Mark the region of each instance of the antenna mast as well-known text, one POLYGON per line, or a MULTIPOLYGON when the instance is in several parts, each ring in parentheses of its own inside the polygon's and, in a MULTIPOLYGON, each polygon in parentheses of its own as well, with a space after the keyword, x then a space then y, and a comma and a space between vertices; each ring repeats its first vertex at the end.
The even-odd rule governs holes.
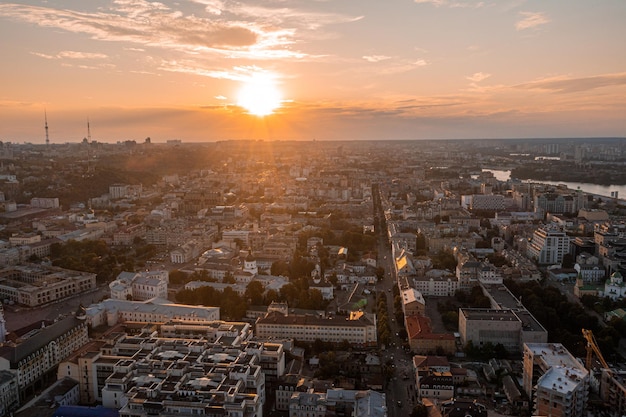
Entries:
POLYGON ((44 111, 45 117, 45 139, 46 147, 49 147, 49 132, 47 120, 47 112, 46 110, 44 111))

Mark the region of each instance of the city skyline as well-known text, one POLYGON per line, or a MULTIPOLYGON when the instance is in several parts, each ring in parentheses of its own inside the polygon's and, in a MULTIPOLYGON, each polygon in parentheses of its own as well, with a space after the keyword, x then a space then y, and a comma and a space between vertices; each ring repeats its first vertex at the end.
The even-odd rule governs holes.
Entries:
POLYGON ((45 143, 44 118, 47 114, 50 143, 77 142, 88 136, 87 125, 89 119, 92 139, 104 142, 150 138, 157 143, 172 139, 195 142, 235 139, 289 140, 353 140, 578 137, 626 137, 626 58, 622 47, 625 34, 626 3, 615 0, 597 4, 580 0, 548 2, 515 0, 498 2, 449 0, 363 1, 277 1, 182 0, 178 2, 149 2, 141 0, 99 0, 76 4, 65 0, 0 3, 0 35, 5 41, 5 61, 0 68, 3 86, 0 96, 0 137, 1 141, 45 143))

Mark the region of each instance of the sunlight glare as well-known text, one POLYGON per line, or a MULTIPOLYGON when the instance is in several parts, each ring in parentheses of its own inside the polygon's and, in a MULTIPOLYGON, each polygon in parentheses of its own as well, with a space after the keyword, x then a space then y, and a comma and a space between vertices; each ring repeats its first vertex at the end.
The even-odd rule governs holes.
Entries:
POLYGON ((258 116, 264 116, 272 114, 281 104, 282 98, 280 92, 277 87, 273 76, 266 73, 258 73, 249 78, 239 91, 237 99, 237 104, 245 109, 251 114, 258 116))

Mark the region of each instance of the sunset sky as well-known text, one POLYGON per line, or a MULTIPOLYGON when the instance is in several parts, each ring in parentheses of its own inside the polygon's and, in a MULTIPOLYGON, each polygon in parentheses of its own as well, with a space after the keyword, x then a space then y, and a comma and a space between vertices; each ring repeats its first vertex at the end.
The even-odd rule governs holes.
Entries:
POLYGON ((139 0, 50 0, 40 1, 0 2, 0 33, 2 56, 0 67, 0 141, 45 143, 44 114, 47 114, 51 143, 78 142, 87 136, 87 119, 91 127, 91 139, 106 142, 180 139, 189 142, 232 139, 329 140, 626 136, 626 0, 476 1, 450 0, 186 0, 154 2, 139 0), (253 98, 281 100, 279 108, 265 117, 252 115, 239 96, 243 87, 253 98))

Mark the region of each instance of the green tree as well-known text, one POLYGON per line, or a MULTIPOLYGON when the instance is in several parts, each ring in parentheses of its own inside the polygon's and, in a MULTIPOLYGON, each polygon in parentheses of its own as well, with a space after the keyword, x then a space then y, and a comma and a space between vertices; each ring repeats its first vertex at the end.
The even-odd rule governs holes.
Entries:
POLYGON ((260 281, 254 280, 247 284, 247 286, 245 291, 245 295, 246 299, 250 300, 250 305, 262 305, 264 300, 263 293, 264 295, 264 286, 260 281))
POLYGON ((176 269, 169 272, 169 281, 170 283, 175 285, 179 284, 183 284, 187 282, 188 274, 182 271, 176 269))

